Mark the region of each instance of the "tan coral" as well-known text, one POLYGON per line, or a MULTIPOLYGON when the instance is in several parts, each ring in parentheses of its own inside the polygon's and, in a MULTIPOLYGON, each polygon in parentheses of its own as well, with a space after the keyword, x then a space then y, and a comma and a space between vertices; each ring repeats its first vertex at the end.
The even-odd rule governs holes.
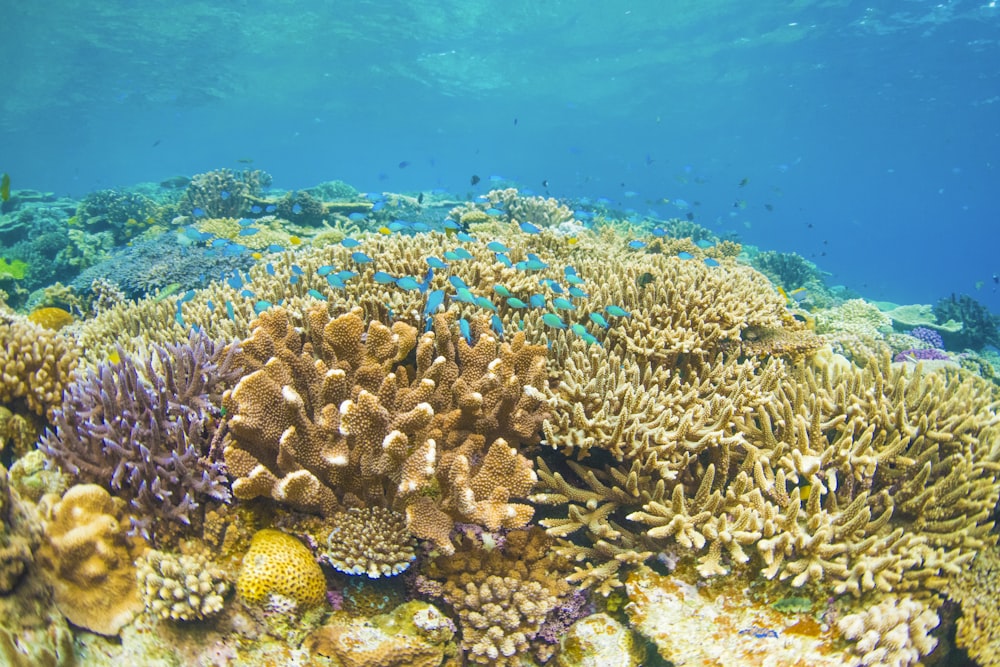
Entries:
POLYGON ((971 565, 962 569, 952 580, 947 588, 948 597, 961 605, 961 614, 956 623, 956 645, 965 650, 980 667, 1000 667, 1000 618, 997 613, 997 601, 1000 597, 1000 548, 994 543, 979 552, 971 565))
POLYGON ((143 608, 136 584, 136 572, 133 562, 142 547, 141 540, 127 536, 129 520, 123 513, 123 502, 110 496, 100 485, 74 485, 60 498, 50 495, 42 499, 42 510, 44 515, 45 538, 38 552, 38 560, 53 587, 57 606, 71 623, 99 634, 115 635, 143 608))
POLYGON ((853 641, 852 650, 858 657, 861 665, 876 667, 903 667, 920 664, 921 658, 930 654, 938 643, 930 633, 940 622, 936 612, 924 602, 911 597, 890 596, 863 610, 841 617, 837 622, 837 628, 845 638, 853 641))
POLYGON ((370 578, 390 577, 405 571, 415 558, 412 537, 407 530, 405 517, 386 508, 378 507, 352 508, 345 512, 336 513, 330 522, 334 525, 326 539, 326 547, 322 550, 321 561, 330 564, 338 571, 352 575, 366 575, 370 578))
POLYGON ((229 582, 221 569, 209 561, 205 554, 173 554, 155 550, 151 550, 137 561, 137 578, 139 590, 148 612, 164 620, 183 621, 201 620, 219 613, 223 609, 225 595, 230 591, 229 582))
POLYGON ((52 410, 60 405, 63 390, 71 380, 79 355, 77 343, 64 335, 15 316, 3 316, 0 326, 0 339, 2 346, 0 359, 0 403, 11 403, 17 400, 24 400, 28 410, 37 415, 51 418, 52 410))

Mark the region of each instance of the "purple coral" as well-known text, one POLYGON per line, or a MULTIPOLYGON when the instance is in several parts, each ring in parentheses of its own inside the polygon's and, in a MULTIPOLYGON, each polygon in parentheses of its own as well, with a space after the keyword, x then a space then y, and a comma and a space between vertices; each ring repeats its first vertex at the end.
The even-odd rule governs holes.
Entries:
POLYGON ((899 352, 894 357, 894 362, 932 360, 949 360, 950 358, 944 351, 937 349, 932 349, 924 348, 922 349, 910 349, 899 352))
POLYGON ((929 345, 934 348, 943 349, 944 343, 941 335, 936 331, 926 327, 918 326, 907 333, 909 335, 929 345))
POLYGON ((568 595, 562 598, 559 605, 554 608, 547 616, 536 635, 536 639, 552 644, 558 643, 572 625, 579 619, 594 613, 594 605, 590 603, 585 593, 575 590, 568 595))
POLYGON ((151 540, 162 520, 187 525, 201 521, 197 509, 206 501, 229 502, 231 495, 223 463, 210 453, 210 445, 219 421, 222 390, 240 378, 233 347, 215 344, 202 333, 192 333, 187 344, 155 346, 145 363, 141 365, 119 348, 119 363, 103 363, 67 387, 62 407, 53 416, 54 430, 48 430, 41 439, 40 448, 80 481, 103 485, 116 495, 129 501, 136 516, 133 528, 151 540))

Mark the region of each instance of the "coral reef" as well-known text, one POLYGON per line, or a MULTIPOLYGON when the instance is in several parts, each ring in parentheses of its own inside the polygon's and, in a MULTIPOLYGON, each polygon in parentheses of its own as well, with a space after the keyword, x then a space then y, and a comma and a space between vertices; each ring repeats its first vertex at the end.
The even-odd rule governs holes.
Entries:
POLYGON ((860 659, 860 665, 882 665, 896 667, 906 667, 919 664, 921 658, 930 654, 937 644, 937 639, 929 634, 939 623, 938 615, 923 602, 911 597, 890 596, 861 611, 843 616, 837 622, 837 627, 844 637, 853 641, 852 650, 860 659))
POLYGON ((38 547, 39 539, 37 532, 30 529, 30 523, 24 518, 16 496, 12 494, 8 484, 8 471, 0 464, 0 595, 6 595, 12 591, 33 560, 32 551, 38 547))
POLYGON ((979 667, 1000 667, 1000 618, 997 614, 997 601, 1000 597, 1000 549, 995 543, 980 551, 971 565, 965 568, 950 581, 946 591, 949 598, 959 603, 961 607, 961 616, 957 619, 955 642, 958 647, 964 649, 979 667))
POLYGON ((307 312, 305 330, 294 329, 285 310, 279 309, 261 314, 251 336, 242 343, 241 361, 252 371, 223 399, 230 418, 225 443, 225 461, 234 478, 233 491, 237 498, 270 497, 299 509, 331 516, 344 505, 386 506, 406 515, 407 530, 449 552, 449 533, 454 520, 480 523, 492 528, 523 526, 532 516, 531 506, 511 501, 528 493, 536 479, 530 463, 511 445, 536 443, 539 424, 546 414, 539 384, 545 379, 544 349, 526 344, 523 335, 501 345, 486 332, 470 347, 445 315, 436 317, 434 330, 417 338, 417 329, 398 321, 390 327, 372 320, 366 329, 359 309, 331 320, 322 307, 307 312), (400 364, 411 357, 416 365, 400 364))
POLYGON ((250 213, 252 201, 261 195, 263 189, 270 186, 272 179, 270 175, 260 170, 249 170, 235 171, 228 169, 221 169, 199 174, 192 177, 179 204, 179 208, 182 214, 196 217, 203 216, 213 218, 234 217, 238 218, 250 213))
POLYGON ((353 508, 333 516, 330 522, 333 526, 327 537, 325 546, 322 550, 320 561, 347 575, 366 575, 370 578, 389 577, 399 574, 408 568, 415 557, 412 537, 407 530, 405 517, 389 509, 376 506, 375 507, 353 508))
POLYGON ((320 605, 325 599, 326 583, 322 572, 309 549, 293 536, 274 529, 264 529, 256 533, 246 554, 236 584, 237 593, 246 604, 273 607, 287 604, 295 612, 320 605))
POLYGON ((974 350, 981 350, 987 346, 1000 347, 1000 316, 993 315, 986 306, 969 296, 952 294, 950 298, 941 299, 933 306, 933 312, 938 321, 957 321, 962 323, 961 330, 952 332, 944 331, 942 336, 950 349, 970 348, 974 350))
POLYGON ((865 338, 880 338, 892 329, 892 320, 875 306, 861 299, 851 299, 831 308, 823 310, 815 314, 817 334, 847 334, 865 338))
POLYGON ((502 190, 491 190, 486 196, 490 205, 504 210, 512 223, 528 223, 541 227, 555 228, 574 219, 572 209, 552 198, 521 195, 515 187, 502 190))
POLYGON ((795 253, 789 253, 773 251, 764 251, 755 255, 751 261, 752 265, 770 278, 773 283, 789 290, 807 286, 811 283, 822 283, 822 275, 815 264, 795 253))
POLYGON ((634 637, 631 631, 606 613, 601 613, 589 616, 574 623, 560 639, 560 647, 554 662, 555 667, 641 667, 645 658, 645 652, 642 646, 634 637))
POLYGON ((137 585, 147 611, 163 620, 184 621, 200 620, 219 613, 223 607, 225 597, 230 587, 223 571, 209 561, 204 554, 191 555, 173 554, 151 549, 137 561, 137 585))
POLYGON ((27 410, 37 415, 51 418, 55 408, 60 405, 63 391, 71 380, 78 358, 78 349, 71 340, 58 333, 15 316, 0 315, 0 339, 3 345, 0 354, 0 381, 0 403, 10 404, 16 401, 24 401, 27 410))
POLYGON ((204 503, 229 501, 230 493, 223 467, 209 451, 220 415, 221 392, 238 378, 241 370, 234 362, 235 349, 215 344, 203 334, 191 333, 188 343, 182 345, 154 346, 143 362, 121 351, 118 363, 103 363, 67 387, 63 404, 52 416, 53 427, 41 438, 40 447, 67 472, 82 481, 100 484, 129 502, 135 517, 135 527, 150 539, 161 541, 174 529, 169 523, 200 526, 204 503))
POLYGON ((89 194, 84 198, 76 210, 75 223, 91 234, 109 232, 113 235, 115 243, 122 243, 147 227, 156 219, 158 208, 155 202, 149 198, 140 194, 109 189, 97 191, 89 194))
POLYGON ((72 486, 61 498, 51 495, 44 497, 41 507, 44 517, 45 537, 37 553, 37 560, 53 586, 57 607, 71 623, 99 634, 116 635, 143 607, 137 590, 134 560, 141 548, 141 541, 127 537, 128 519, 123 515, 123 502, 112 497, 103 488, 90 484, 72 486))

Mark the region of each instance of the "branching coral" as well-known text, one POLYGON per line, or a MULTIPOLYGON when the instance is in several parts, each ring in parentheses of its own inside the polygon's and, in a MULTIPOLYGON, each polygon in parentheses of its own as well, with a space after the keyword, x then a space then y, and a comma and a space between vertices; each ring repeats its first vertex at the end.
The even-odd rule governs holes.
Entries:
POLYGON ((210 563, 204 555, 178 555, 155 550, 151 550, 136 562, 138 589, 148 612, 162 619, 178 621, 200 620, 218 613, 223 609, 225 595, 229 592, 229 583, 221 569, 210 563))
POLYGON ((215 218, 228 217, 240 217, 248 213, 251 205, 251 199, 260 195, 263 188, 268 187, 272 180, 270 175, 260 170, 245 170, 237 172, 229 169, 221 169, 192 176, 180 205, 180 211, 186 215, 193 215, 196 209, 200 210, 202 215, 215 218))
POLYGON ((154 348, 143 364, 122 351, 119 363, 104 363, 68 387, 62 408, 53 411, 53 428, 42 437, 41 448, 65 470, 85 482, 98 483, 130 502, 137 527, 149 536, 168 528, 167 523, 199 524, 201 507, 208 502, 228 502, 230 493, 221 463, 212 459, 209 449, 217 424, 222 390, 239 376, 240 368, 234 364, 234 350, 214 343, 201 334, 192 334, 187 344, 154 348))
POLYGON ((555 228, 573 219, 573 213, 570 208, 554 199, 535 196, 521 195, 516 188, 490 191, 487 195, 487 199, 491 205, 503 208, 512 221, 519 223, 528 223, 541 227, 555 228))
POLYGON ((23 400, 28 410, 38 415, 51 417, 54 409, 60 402, 64 388, 70 383, 78 358, 78 352, 74 343, 67 337, 18 317, 2 315, 0 319, 0 339, 2 346, 0 353, 0 404, 23 400))
POLYGON ((353 575, 366 574, 369 578, 390 577, 405 571, 415 558, 412 536, 407 532, 405 518, 388 508, 376 507, 354 508, 337 514, 332 518, 333 527, 327 537, 320 559, 340 572, 353 575))
POLYGON ((287 313, 280 309, 262 314, 251 336, 242 343, 241 360, 252 371, 223 399, 230 416, 224 459, 234 477, 233 491, 238 498, 270 497, 300 509, 331 516, 344 505, 385 506, 405 514, 409 531, 450 552, 449 531, 454 520, 480 523, 492 528, 523 526, 532 517, 532 507, 512 501, 528 494, 536 479, 530 463, 510 445, 536 443, 540 424, 547 413, 539 385, 545 380, 544 349, 526 344, 522 335, 503 345, 484 333, 473 347, 466 343, 447 316, 436 317, 434 330, 419 337, 415 328, 398 321, 391 328, 373 320, 366 328, 358 310, 331 320, 321 307, 307 313, 305 331, 294 328, 287 313))
POLYGON ((860 664, 868 666, 903 667, 919 664, 921 658, 928 655, 937 646, 937 640, 929 634, 940 622, 935 611, 919 600, 908 597, 889 596, 877 604, 863 611, 844 616, 837 621, 837 627, 846 639, 854 640, 853 651, 860 659, 860 664))

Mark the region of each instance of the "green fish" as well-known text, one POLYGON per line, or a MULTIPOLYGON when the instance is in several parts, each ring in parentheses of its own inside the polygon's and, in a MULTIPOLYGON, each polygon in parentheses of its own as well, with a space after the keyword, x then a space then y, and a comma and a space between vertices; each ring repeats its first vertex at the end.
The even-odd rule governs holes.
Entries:
POLYGON ((567 310, 575 310, 575 306, 568 300, 562 297, 558 297, 552 300, 553 306, 558 309, 567 310))
POLYGON ((180 283, 175 282, 167 285, 158 293, 154 299, 154 302, 158 302, 169 297, 178 292, 181 287, 180 283))
POLYGON ((564 321, 558 316, 552 313, 547 313, 542 316, 543 322, 547 325, 554 328, 559 329, 566 329, 566 325, 564 321))
POLYGON ((527 304, 521 300, 515 297, 511 297, 507 299, 507 304, 511 307, 517 309, 523 309, 527 307, 527 304))
POLYGON ((615 305, 606 306, 605 311, 610 315, 616 317, 630 317, 630 313, 626 311, 620 307, 615 305))
POLYGON ((512 293, 504 286, 500 284, 497 284, 493 286, 494 291, 499 295, 503 297, 511 297, 512 293))

